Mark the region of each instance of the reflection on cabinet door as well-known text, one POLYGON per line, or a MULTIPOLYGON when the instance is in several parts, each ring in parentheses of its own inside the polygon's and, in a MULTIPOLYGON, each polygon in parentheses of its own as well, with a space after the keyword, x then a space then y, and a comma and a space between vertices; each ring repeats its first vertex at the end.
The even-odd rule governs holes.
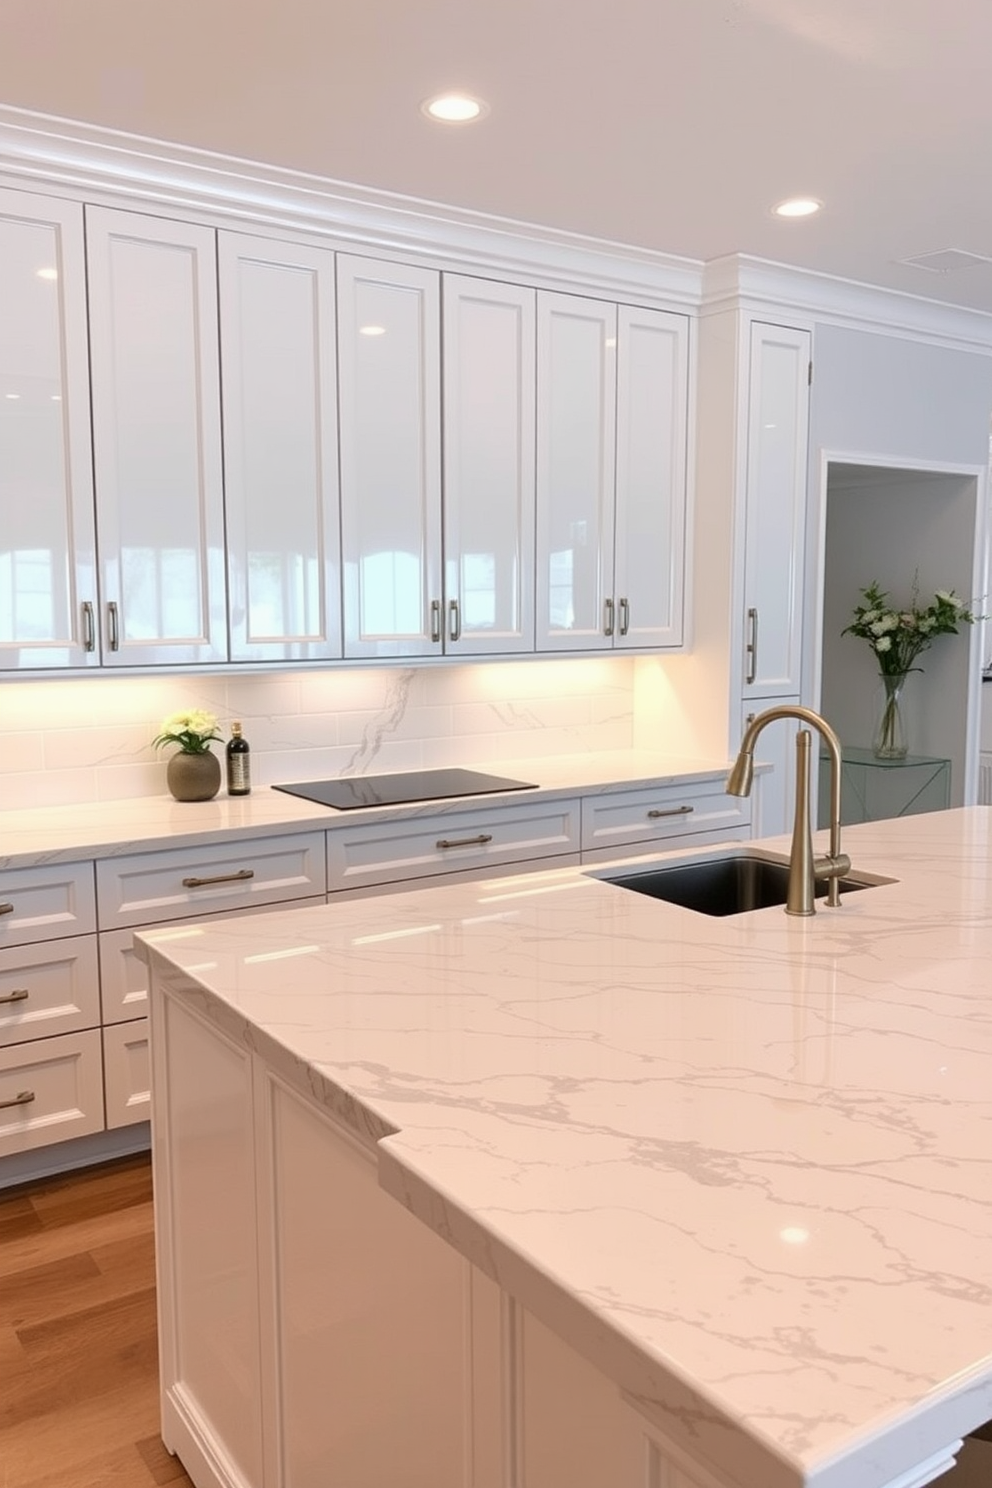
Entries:
POLYGON ((751 332, 746 501, 744 617, 744 694, 753 698, 784 698, 801 692, 802 608, 808 437, 810 334, 806 331, 754 323, 751 332))
POLYGON ((116 666, 227 660, 215 239, 214 230, 116 210, 86 208, 90 314, 94 451, 105 664, 116 666))
POLYGON ((335 358, 334 261, 331 251, 221 231, 218 242, 230 629, 232 661, 341 657, 335 358))
POLYGON ((73 203, 17 191, 0 191, 0 539, 0 668, 88 667, 100 661, 95 631, 96 580, 90 437, 82 206, 73 203))
POLYGON ((404 657, 442 654, 440 422, 440 286, 437 272, 339 254, 337 258, 344 649, 346 657, 404 657))
POLYGON ((538 295, 537 573, 537 650, 544 651, 611 649, 616 621, 613 593, 615 416, 615 387, 617 312, 615 305, 571 295, 544 293, 538 295))
POLYGON ((688 321, 685 316, 620 305, 618 312, 617 365, 616 542, 614 592, 616 609, 614 643, 617 648, 672 647, 682 645, 688 420, 688 321))
POLYGON ((445 651, 453 655, 531 652, 534 648, 534 570, 535 291, 523 287, 447 274, 443 275, 445 651))

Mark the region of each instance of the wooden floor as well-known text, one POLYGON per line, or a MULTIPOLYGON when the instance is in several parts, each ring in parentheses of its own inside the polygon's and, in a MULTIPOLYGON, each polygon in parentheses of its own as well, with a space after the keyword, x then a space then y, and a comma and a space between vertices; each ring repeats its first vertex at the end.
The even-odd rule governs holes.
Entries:
POLYGON ((158 1433, 157 1343, 150 1159, 144 1154, 53 1180, 0 1193, 0 1488, 146 1488, 192 1484, 179 1462, 165 1451, 158 1433))

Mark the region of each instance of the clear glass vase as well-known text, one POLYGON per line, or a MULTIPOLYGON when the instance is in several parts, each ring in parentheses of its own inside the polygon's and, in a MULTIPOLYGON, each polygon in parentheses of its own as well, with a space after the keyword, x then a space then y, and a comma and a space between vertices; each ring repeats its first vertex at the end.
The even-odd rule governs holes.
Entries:
POLYGON ((875 723, 872 739, 872 750, 877 759, 903 760, 908 755, 908 738, 902 704, 905 685, 909 672, 881 674, 876 699, 875 723))

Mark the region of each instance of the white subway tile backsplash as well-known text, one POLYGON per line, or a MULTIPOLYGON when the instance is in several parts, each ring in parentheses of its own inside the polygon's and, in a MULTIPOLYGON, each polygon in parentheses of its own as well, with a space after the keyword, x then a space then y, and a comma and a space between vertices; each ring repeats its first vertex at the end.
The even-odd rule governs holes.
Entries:
POLYGON ((0 682, 0 809, 164 795, 167 750, 155 750, 151 743, 166 715, 201 707, 217 715, 225 738, 232 719, 240 718, 252 750, 252 775, 257 786, 332 775, 413 769, 510 759, 522 762, 561 754, 632 747, 634 728, 634 661, 632 657, 391 667, 382 665, 279 673, 172 674, 160 677, 125 678, 91 674, 75 679, 0 682))

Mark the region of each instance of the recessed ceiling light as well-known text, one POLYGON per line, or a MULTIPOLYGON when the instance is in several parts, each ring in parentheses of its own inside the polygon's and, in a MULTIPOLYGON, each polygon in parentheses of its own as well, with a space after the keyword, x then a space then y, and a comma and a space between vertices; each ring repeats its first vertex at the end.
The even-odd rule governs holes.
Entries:
POLYGON ((488 105, 480 100, 465 94, 455 93, 448 93, 426 100, 421 106, 422 112, 432 120, 448 123, 463 123, 475 121, 486 115, 489 111, 488 105))
POLYGON ((796 218, 814 215, 822 209, 822 202, 812 198, 804 197, 797 197, 782 201, 773 208, 774 214, 786 218, 796 218))

